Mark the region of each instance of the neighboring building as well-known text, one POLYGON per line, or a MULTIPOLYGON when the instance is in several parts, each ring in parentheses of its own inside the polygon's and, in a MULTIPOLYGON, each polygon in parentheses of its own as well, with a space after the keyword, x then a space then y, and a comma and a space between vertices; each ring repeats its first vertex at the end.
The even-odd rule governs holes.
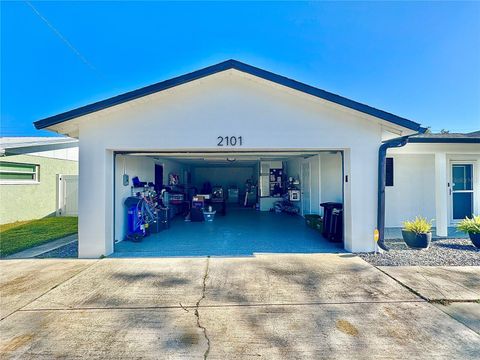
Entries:
MULTIPOLYGON (((3 224, 18 221, 35 219, 56 215, 59 210, 59 203, 66 200, 59 196, 59 186, 61 186, 59 175, 78 176, 78 140, 64 137, 1 137, 0 143, 0 223, 3 224)), ((76 190, 74 184, 73 188, 69 188, 70 204, 76 207, 76 190)))
MULTIPOLYGON (((168 184, 170 177, 189 188, 211 180, 229 187, 248 177, 258 182, 260 194, 258 201, 260 210, 268 211, 279 198, 271 195, 275 192, 275 179, 282 171, 295 179, 301 191, 301 214, 324 212, 319 203, 338 202, 343 204, 343 246, 351 252, 375 250, 374 231, 386 219, 381 209, 383 189, 382 185, 384 157, 378 155, 381 144, 403 145, 407 138, 425 132, 425 128, 415 122, 296 81, 234 60, 229 60, 222 63, 38 121, 34 126, 80 139, 79 212, 79 257, 96 257, 114 252, 114 243, 124 240, 126 229, 124 201, 131 193, 131 178, 137 176, 144 181, 162 185, 168 184)), ((472 161, 474 165, 463 170, 478 172, 479 138, 473 137, 471 143, 448 144, 410 143, 403 148, 388 151, 395 159, 387 161, 386 183, 393 181, 393 187, 387 186, 387 226, 400 226, 402 220, 415 215, 441 215, 441 222, 445 221, 448 165, 450 161, 465 160, 472 161)), ((222 224, 225 239, 235 234, 229 231, 229 224, 243 221, 241 216, 236 219, 227 212, 222 224)), ((244 224, 244 228, 256 226, 263 232, 261 218, 273 219, 275 214, 258 214, 258 221, 244 224)), ((473 209, 478 212, 478 182, 472 195, 473 209)), ((200 227, 192 235, 201 239, 210 235, 200 227)), ((298 237, 291 236, 292 243, 301 242, 304 230, 298 228, 298 237)), ((175 224, 176 229, 193 225, 182 221, 175 224)), ((279 234, 271 224, 276 237, 289 236, 279 234)), ((277 241, 274 237, 264 241, 277 241)), ((156 247, 162 246, 159 238, 156 247)))

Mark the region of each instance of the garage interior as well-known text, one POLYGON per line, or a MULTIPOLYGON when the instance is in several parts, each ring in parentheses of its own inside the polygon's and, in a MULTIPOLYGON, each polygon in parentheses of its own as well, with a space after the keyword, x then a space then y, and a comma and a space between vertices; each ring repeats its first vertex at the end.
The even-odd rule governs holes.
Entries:
POLYGON ((256 253, 299 253, 342 252, 344 248, 342 215, 343 195, 343 160, 341 151, 278 151, 274 152, 203 152, 116 152, 115 157, 115 230, 115 240, 113 257, 184 256, 250 256, 256 253))

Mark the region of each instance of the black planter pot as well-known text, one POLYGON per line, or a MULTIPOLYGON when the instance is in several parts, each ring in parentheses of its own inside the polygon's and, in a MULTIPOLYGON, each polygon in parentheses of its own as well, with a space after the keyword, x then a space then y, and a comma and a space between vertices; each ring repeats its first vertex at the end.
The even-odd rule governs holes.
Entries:
POLYGON ((426 249, 429 247, 432 237, 432 236, 431 232, 427 233, 417 233, 410 231, 402 230, 402 235, 405 242, 410 248, 419 249, 426 249))
POLYGON ((469 232, 469 235, 470 239, 474 245, 475 247, 480 248, 480 233, 473 233, 469 232))

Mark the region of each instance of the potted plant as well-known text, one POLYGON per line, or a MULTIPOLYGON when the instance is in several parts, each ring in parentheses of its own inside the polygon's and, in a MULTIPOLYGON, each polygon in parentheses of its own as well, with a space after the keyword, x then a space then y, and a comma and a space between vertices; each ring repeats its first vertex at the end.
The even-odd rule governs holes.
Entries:
POLYGON ((475 216, 474 214, 472 218, 470 218, 466 217, 466 218, 458 223, 457 228, 459 230, 469 234, 470 239, 474 245, 478 248, 480 248, 480 215, 475 216))
POLYGON ((402 236, 405 242, 410 248, 421 249, 425 249, 429 247, 431 240, 432 236, 431 232, 432 224, 426 218, 420 217, 416 217, 415 220, 410 221, 406 221, 403 223, 404 227, 402 230, 402 236))

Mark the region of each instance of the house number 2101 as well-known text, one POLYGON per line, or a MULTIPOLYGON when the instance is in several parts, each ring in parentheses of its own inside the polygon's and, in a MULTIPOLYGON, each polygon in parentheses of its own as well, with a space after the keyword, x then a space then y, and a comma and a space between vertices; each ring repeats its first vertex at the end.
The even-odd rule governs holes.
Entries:
POLYGON ((242 136, 218 136, 217 138, 218 144, 217 142, 217 146, 221 147, 226 146, 241 146, 243 145, 243 141, 242 136))

